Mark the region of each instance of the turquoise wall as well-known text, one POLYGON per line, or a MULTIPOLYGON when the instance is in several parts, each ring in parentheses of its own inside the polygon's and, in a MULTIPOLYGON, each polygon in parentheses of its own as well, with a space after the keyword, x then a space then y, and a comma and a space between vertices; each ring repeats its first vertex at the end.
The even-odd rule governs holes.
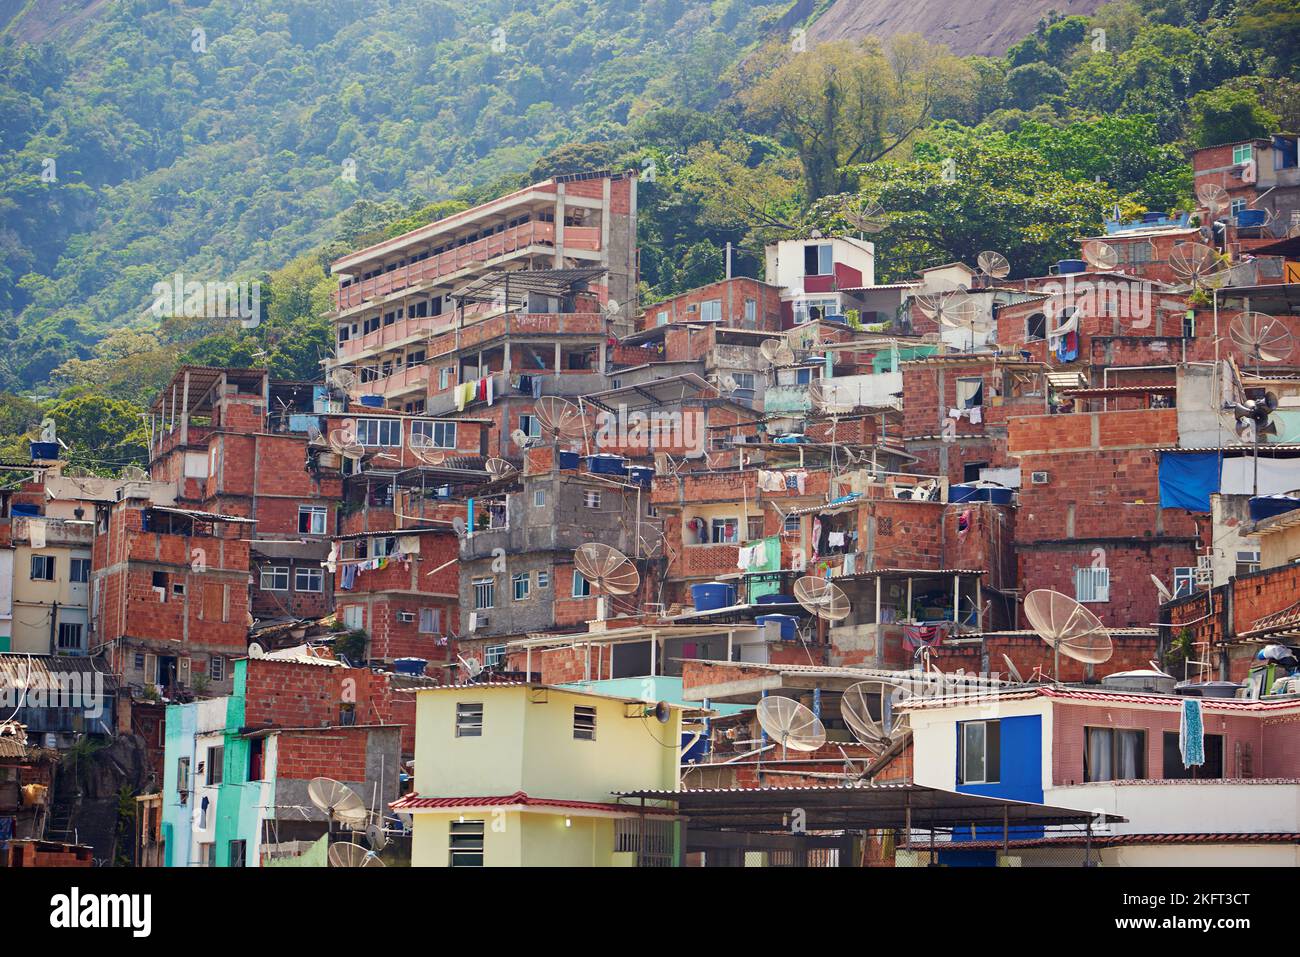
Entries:
POLYGON ((162 831, 165 842, 164 851, 164 867, 190 867, 192 808, 190 803, 180 804, 177 786, 178 765, 180 757, 189 757, 191 761, 191 783, 194 779, 194 755, 198 704, 168 705, 165 714, 165 740, 162 813, 162 831))

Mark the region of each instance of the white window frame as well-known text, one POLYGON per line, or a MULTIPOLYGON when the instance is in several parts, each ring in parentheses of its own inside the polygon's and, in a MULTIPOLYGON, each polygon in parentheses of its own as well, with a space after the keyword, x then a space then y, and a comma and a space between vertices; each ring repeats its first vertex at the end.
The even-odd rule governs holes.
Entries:
POLYGON ((513 574, 511 579, 512 599, 515 601, 525 601, 530 597, 531 585, 531 574, 527 573, 513 574))
POLYGON ((456 423, 430 420, 413 420, 411 424, 411 445, 415 448, 456 449, 456 423))
POLYGON ((1253 146, 1252 142, 1244 144, 1238 144, 1233 147, 1233 157, 1232 161, 1233 165, 1241 165, 1249 162, 1254 159, 1253 146))
POLYGON ((1087 566, 1076 569, 1075 580, 1076 600, 1082 603, 1108 603, 1110 599, 1110 568, 1087 566))
POLYGON ((358 444, 368 447, 400 447, 402 443, 402 420, 398 418, 385 419, 375 418, 362 418, 356 420, 356 435, 358 444))
POLYGON ((544 507, 546 503, 546 494, 545 489, 538 488, 534 490, 533 503, 534 507, 544 507))
POLYGON ((209 662, 209 678, 213 681, 221 681, 225 679, 225 672, 226 660, 223 656, 215 655, 210 657, 209 662))
POLYGON ((424 607, 419 610, 418 632, 422 634, 441 634, 441 609, 436 607, 424 607))
POLYGON ((294 586, 295 592, 304 593, 323 593, 324 587, 323 569, 308 567, 295 567, 294 586), (309 583, 307 587, 303 586, 304 576, 309 583), (315 587, 309 585, 314 579, 315 587))
POLYGON ((602 500, 600 490, 584 490, 583 497, 583 507, 591 509, 600 509, 602 500))
POLYGON ((289 566, 265 566, 260 569, 259 589, 263 591, 289 591, 289 566), (274 583, 282 577, 284 583, 278 586, 274 583), (270 575, 271 584, 266 584, 270 575))
POLYGON ((322 535, 327 534, 328 526, 328 508, 323 506, 307 506, 299 505, 298 510, 298 525, 300 534, 322 535), (303 519, 305 515, 308 519, 307 530, 303 530, 303 519))
POLYGON ((590 706, 575 706, 573 710, 573 720, 572 731, 574 740, 596 741, 597 725, 597 708, 590 706))
POLYGON ((456 702, 454 737, 483 737, 483 728, 484 705, 480 702, 456 702))
POLYGON ((57 567, 56 556, 44 554, 32 554, 30 566, 30 581, 55 581, 57 573, 57 567), (37 564, 38 560, 41 564, 42 569, 49 573, 37 577, 37 564))
POLYGON ((720 323, 722 320, 722 299, 712 299, 700 302, 699 321, 706 322, 716 322, 720 323))
POLYGON ((590 582, 575 568, 573 572, 573 578, 571 592, 571 597, 576 598, 587 598, 591 596, 591 589, 590 582))
POLYGON ((448 833, 448 862, 450 867, 485 867, 485 835, 486 829, 484 820, 450 821, 448 833))
POLYGON ((966 721, 958 723, 959 742, 958 751, 958 783, 966 785, 991 784, 1001 783, 1000 767, 996 769, 994 776, 990 778, 988 743, 988 725, 999 725, 999 764, 1001 752, 1000 729, 1000 719, 989 720, 966 721), (978 779, 967 776, 967 753, 972 743, 970 737, 979 737, 981 774, 978 779))
POLYGON ((497 667, 503 664, 506 659, 506 646, 503 642, 502 644, 489 645, 484 648, 483 663, 485 667, 497 667))
POLYGON ((550 585, 550 575, 549 571, 543 570, 537 570, 537 589, 548 589, 550 585))
POLYGON ((479 611, 492 610, 495 606, 495 578, 482 578, 472 580, 472 586, 474 594, 474 610, 479 611))

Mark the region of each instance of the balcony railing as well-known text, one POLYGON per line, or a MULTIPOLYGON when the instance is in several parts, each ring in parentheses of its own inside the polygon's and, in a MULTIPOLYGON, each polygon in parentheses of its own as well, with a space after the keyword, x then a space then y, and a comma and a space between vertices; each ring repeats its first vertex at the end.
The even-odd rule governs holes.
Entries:
MULTIPOLYGON (((555 225, 547 222, 529 222, 428 258, 341 288, 334 293, 335 307, 340 310, 355 307, 371 299, 456 272, 461 269, 536 245, 554 246, 555 225)), ((580 248, 595 248, 586 233, 589 228, 566 227, 565 243, 580 248)), ((600 241, 596 230, 595 243, 600 241)))

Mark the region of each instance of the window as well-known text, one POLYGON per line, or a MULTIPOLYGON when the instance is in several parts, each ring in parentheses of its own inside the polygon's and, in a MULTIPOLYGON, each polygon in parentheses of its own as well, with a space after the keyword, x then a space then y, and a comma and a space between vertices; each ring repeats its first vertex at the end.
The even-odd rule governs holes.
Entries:
POLYGON ((661 310, 657 312, 656 323, 657 326, 662 326, 667 324, 669 320, 669 310, 661 310))
POLYGON ((535 415, 529 414, 521 414, 519 418, 519 428, 529 437, 539 437, 541 434, 541 425, 540 421, 535 415))
POLYGON ((1179 733, 1167 731, 1163 733, 1162 749, 1163 779, 1223 779, 1224 735, 1204 734, 1204 764, 1197 766, 1187 767, 1183 765, 1179 733))
POLYGON ((495 580, 491 578, 473 580, 474 596, 474 608, 478 610, 491 609, 495 607, 495 580))
POLYGON ((543 571, 539 570, 537 573, 537 587, 540 589, 544 589, 549 588, 549 583, 550 575, 549 571, 543 571))
POLYGON ((80 650, 82 646, 83 624, 61 622, 58 626, 58 648, 62 650, 80 650))
POLYGON ((788 533, 798 533, 800 530, 800 516, 790 515, 785 518, 784 523, 784 531, 788 533))
POLYGON ((215 746, 207 748, 206 771, 206 785, 211 786, 222 784, 223 774, 224 746, 215 746))
POLYGON ((829 275, 833 272, 832 255, 832 248, 830 244, 817 244, 804 246, 804 272, 806 276, 829 275))
POLYGON ((968 409, 982 406, 982 388, 983 382, 982 377, 957 378, 956 386, 957 406, 961 409, 968 409))
POLYGON ((573 739, 594 741, 596 737, 596 711, 595 707, 575 706, 573 716, 573 739))
POLYGON ((300 506, 298 510, 298 533, 317 535, 324 535, 327 531, 327 519, 328 511, 325 507, 311 506, 300 506))
POLYGON ((747 531, 746 540, 752 540, 764 538, 764 516, 747 516, 747 531))
POLYGON ((590 597, 591 590, 589 581, 575 568, 573 574, 573 579, 571 595, 575 598, 583 598, 590 597))
POLYGON ((802 385, 806 385, 811 382, 813 377, 811 369, 806 368, 796 369, 795 377, 796 379, 796 384, 802 385))
POLYGON ((256 737, 249 740, 248 753, 248 768, 247 781, 259 781, 264 779, 264 755, 265 737, 256 737))
POLYGON ((221 681, 225 679, 226 662, 225 658, 220 656, 212 656, 209 661, 209 676, 212 681, 221 681))
POLYGON ((377 558, 386 557, 393 554, 396 550, 396 536, 386 536, 377 538, 371 539, 368 546, 369 550, 369 557, 377 558))
POLYGON ((483 703, 456 703, 455 737, 482 737, 483 719, 483 703))
POLYGON ((70 581, 74 583, 84 583, 89 581, 91 566, 91 560, 87 558, 74 558, 71 559, 70 574, 70 581))
POLYGON ((1178 598, 1193 594, 1196 590, 1195 574, 1197 569, 1193 566, 1174 567, 1173 590, 1173 597, 1178 598))
POLYGON ((247 845, 245 840, 230 840, 229 845, 230 850, 229 857, 229 867, 243 867, 247 866, 247 845))
POLYGON ((1109 568, 1085 567, 1076 570, 1076 600, 1083 603, 1104 603, 1109 601, 1109 568))
POLYGON ((837 297, 806 299, 795 301, 793 306, 795 323, 800 324, 821 319, 828 315, 838 314, 839 308, 839 301, 837 297))
POLYGON ((1027 317, 1026 324, 1026 341, 1042 340, 1046 337, 1047 323, 1045 314, 1041 313, 1036 313, 1027 317))
POLYGON ((1260 552, 1258 548, 1251 550, 1237 550, 1236 555, 1236 562, 1235 575, 1239 576, 1249 574, 1258 571, 1260 567, 1260 552))
POLYGON ((438 382, 440 391, 446 390, 450 387, 452 374, 454 370, 453 367, 444 367, 439 369, 439 375, 438 382))
POLYGON ((484 867, 484 843, 485 823, 482 819, 473 821, 452 821, 449 830, 449 862, 451 867, 484 867))
POLYGON ((757 309, 757 300, 747 298, 744 303, 744 325, 747 329, 756 327, 757 309))
POLYGON ((411 425, 412 435, 411 440, 413 447, 454 449, 456 445, 456 423, 450 422, 414 421, 411 425))
POLYGON ((1122 780, 1141 780, 1146 778, 1146 732, 1142 730, 1085 727, 1084 781, 1091 782, 1122 780))
POLYGON ((357 442, 364 446, 397 447, 402 444, 402 419, 359 419, 356 424, 357 430, 357 442))
POLYGON ((295 575, 295 591, 300 592, 310 592, 319 593, 323 591, 323 572, 321 568, 297 568, 295 575))
POLYGON ((437 608, 421 608, 419 614, 418 632, 424 634, 435 634, 440 633, 441 627, 440 614, 441 610, 437 608))
POLYGON ((513 598, 516 602, 525 600, 529 597, 531 580, 531 575, 527 573, 517 574, 512 576, 512 588, 513 598))
POLYGON ((183 795, 187 793, 190 789, 190 757, 182 757, 178 759, 177 772, 177 792, 183 795))
POLYGON ((716 544, 736 544, 738 540, 738 518, 722 518, 711 520, 711 543, 716 544))
POLYGON ((599 491, 585 490, 584 493, 583 503, 584 507, 592 509, 599 509, 601 506, 601 494, 599 491))
POLYGON ((53 581, 55 574, 55 557, 51 555, 31 555, 31 581, 53 581))
POLYGON ((260 575, 260 589, 264 591, 288 591, 289 573, 288 566, 262 567, 260 575))
POLYGON ((498 644, 485 647, 483 661, 485 667, 498 667, 504 664, 506 660, 506 646, 503 644, 498 644))
POLYGON ((1234 219, 1248 208, 1247 201, 1243 198, 1238 198, 1230 200, 1230 214, 1234 219))
POLYGON ((721 322, 722 318, 721 299, 702 301, 700 311, 700 320, 710 322, 721 322))
POLYGON ((755 387, 755 375, 752 373, 737 372, 732 374, 738 389, 743 390, 753 391, 755 387))
POLYGON ((1233 153, 1232 164, 1239 165, 1249 162, 1253 159, 1253 145, 1248 143, 1246 144, 1240 144, 1233 147, 1233 153))
POLYGON ((364 617, 364 607, 360 605, 346 606, 343 610, 343 616, 344 624, 346 628, 353 631, 362 629, 364 617))
POLYGON ((960 784, 984 784, 1000 782, 1000 721, 993 720, 958 723, 958 764, 960 784))
POLYGON ((544 507, 546 503, 546 496, 545 489, 534 489, 533 503, 535 507, 544 507))

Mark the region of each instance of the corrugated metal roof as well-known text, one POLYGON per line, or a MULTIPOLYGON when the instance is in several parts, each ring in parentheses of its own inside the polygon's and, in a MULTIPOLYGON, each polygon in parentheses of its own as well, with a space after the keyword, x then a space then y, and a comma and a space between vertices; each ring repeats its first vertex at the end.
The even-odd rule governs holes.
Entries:
POLYGON ((445 809, 494 808, 506 807, 569 810, 580 810, 622 814, 649 814, 661 816, 675 816, 674 812, 661 809, 619 803, 531 797, 522 790, 511 795, 475 797, 422 797, 415 793, 407 795, 390 804, 390 808, 397 811, 445 809))
POLYGON ((104 689, 111 692, 117 687, 114 675, 98 667, 95 659, 85 656, 59 656, 31 655, 16 653, 0 653, 0 682, 10 688, 26 688, 30 690, 57 690, 66 683, 69 675, 101 675, 104 689))

